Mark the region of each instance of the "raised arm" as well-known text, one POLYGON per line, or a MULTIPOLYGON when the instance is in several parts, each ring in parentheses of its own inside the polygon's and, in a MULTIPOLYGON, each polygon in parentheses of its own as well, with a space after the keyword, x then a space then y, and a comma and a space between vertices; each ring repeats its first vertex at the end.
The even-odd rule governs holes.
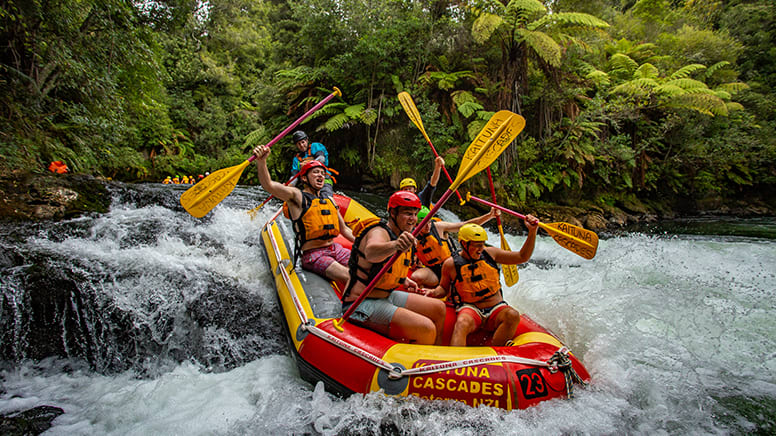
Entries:
POLYGON ((528 229, 528 235, 521 248, 519 251, 507 251, 497 247, 487 247, 486 249, 496 262, 503 264, 519 264, 527 262, 531 257, 534 249, 539 220, 531 215, 527 215, 524 221, 525 224, 528 229))
POLYGON ((430 186, 437 187, 438 183, 440 177, 441 171, 445 164, 444 159, 440 156, 436 156, 434 163, 434 168, 430 180, 430 186))
POLYGON ((446 234, 450 232, 456 232, 464 225, 470 223, 481 225, 498 216, 500 216, 500 211, 492 207, 489 212, 481 216, 473 218, 463 222, 458 222, 454 223, 442 221, 437 222, 436 226, 439 231, 442 238, 446 238, 446 234))
POLYGON ((260 145, 254 148, 253 153, 257 157, 255 161, 259 180, 263 188, 268 192, 281 200, 296 204, 301 206, 301 190, 272 180, 268 170, 266 161, 271 149, 262 145, 260 145))

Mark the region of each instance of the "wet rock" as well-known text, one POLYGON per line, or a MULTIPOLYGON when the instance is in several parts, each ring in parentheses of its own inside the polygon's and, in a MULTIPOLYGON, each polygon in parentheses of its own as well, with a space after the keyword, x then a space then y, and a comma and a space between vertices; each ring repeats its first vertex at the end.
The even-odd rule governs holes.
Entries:
POLYGON ((0 434, 7 435, 36 435, 42 433, 47 430, 52 426, 52 421, 64 413, 64 410, 58 407, 44 405, 27 410, 0 416, 0 434))
POLYGON ((17 172, 0 175, 0 185, 4 187, 0 194, 0 219, 13 220, 29 220, 33 221, 69 218, 90 212, 106 212, 110 204, 110 196, 104 182, 90 176, 75 175, 67 174, 17 172))
POLYGON ((585 217, 585 228, 593 231, 602 230, 606 229, 608 225, 607 221, 602 214, 598 213, 591 213, 585 217))

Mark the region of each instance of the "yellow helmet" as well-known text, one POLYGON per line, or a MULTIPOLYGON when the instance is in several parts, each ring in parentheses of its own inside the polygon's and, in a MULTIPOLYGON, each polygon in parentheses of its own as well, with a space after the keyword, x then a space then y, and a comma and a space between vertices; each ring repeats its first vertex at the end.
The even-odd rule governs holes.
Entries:
POLYGON ((417 185, 414 179, 410 178, 406 178, 402 180, 401 181, 399 187, 400 189, 404 189, 404 188, 409 186, 413 187, 417 189, 417 185))
POLYGON ((485 229, 479 225, 471 223, 469 223, 462 226, 459 230, 458 235, 458 239, 460 243, 465 241, 472 242, 485 242, 488 238, 485 229))

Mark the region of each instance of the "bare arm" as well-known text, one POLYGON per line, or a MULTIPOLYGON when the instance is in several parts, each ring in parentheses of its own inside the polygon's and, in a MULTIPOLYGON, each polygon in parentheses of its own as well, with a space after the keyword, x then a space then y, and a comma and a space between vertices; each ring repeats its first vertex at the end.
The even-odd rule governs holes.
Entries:
POLYGON ((436 156, 434 163, 434 167, 430 181, 430 186, 436 187, 440 178, 441 170, 444 166, 445 163, 443 158, 440 156, 436 156))
POLYGON ((464 224, 472 223, 481 225, 498 216, 501 214, 498 210, 491 208, 490 212, 463 222, 452 223, 443 221, 436 222, 436 226, 439 231, 442 238, 446 238, 448 232, 457 232, 464 224))
POLYGON ((289 186, 283 184, 272 180, 267 167, 266 160, 270 153, 270 149, 262 145, 255 147, 253 152, 257 159, 255 160, 256 164, 259 181, 265 190, 279 199, 296 205, 297 210, 301 205, 301 201, 302 195, 299 189, 289 186))
POLYGON ((448 295, 452 281, 455 276, 455 270, 453 258, 452 257, 445 260, 442 267, 441 275, 439 284, 436 288, 428 290, 425 295, 431 297, 438 298, 442 298, 448 295))
POLYGON ((523 245, 519 251, 507 251, 497 247, 487 247, 486 249, 493 259, 498 263, 505 264, 519 264, 527 262, 532 255, 534 249, 539 220, 531 215, 527 215, 524 221, 528 229, 528 235, 523 245))
POLYGON ((362 246, 364 254, 368 262, 372 263, 376 263, 384 261, 395 253, 399 252, 403 252, 410 249, 415 243, 415 239, 410 232, 402 232, 396 240, 391 240, 387 231, 381 227, 369 232, 366 237, 362 246))
POLYGON ((340 232, 348 241, 353 242, 355 241, 355 238, 350 227, 347 226, 341 214, 337 208, 337 213, 339 222, 339 226, 340 232))

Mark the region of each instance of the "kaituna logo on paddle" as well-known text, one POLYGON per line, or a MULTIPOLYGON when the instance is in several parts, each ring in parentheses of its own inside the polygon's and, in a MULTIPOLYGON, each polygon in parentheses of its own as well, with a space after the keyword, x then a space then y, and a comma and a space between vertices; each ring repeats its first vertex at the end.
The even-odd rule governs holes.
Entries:
MULTIPOLYGON (((494 365, 478 365, 467 367, 457 368, 422 376, 414 376, 410 381, 408 389, 408 395, 414 395, 426 399, 449 399, 463 402, 474 407, 483 404, 494 407, 505 407, 507 399, 507 376, 503 367, 494 365)), ((432 360, 418 360, 412 367, 420 367, 444 362, 432 360)))

